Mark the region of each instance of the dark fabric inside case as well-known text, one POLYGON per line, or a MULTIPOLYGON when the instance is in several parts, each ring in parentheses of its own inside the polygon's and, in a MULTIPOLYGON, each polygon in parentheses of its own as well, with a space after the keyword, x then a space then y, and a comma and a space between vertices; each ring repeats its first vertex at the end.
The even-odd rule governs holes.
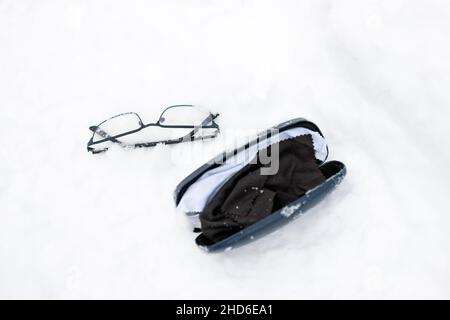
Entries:
POLYGON ((311 134, 302 136, 279 142, 277 146, 279 150, 279 171, 274 175, 261 175, 261 169, 265 166, 262 160, 263 152, 270 154, 274 147, 259 151, 253 160, 227 181, 223 187, 218 191, 200 214, 200 218, 203 236, 212 243, 222 240, 278 210, 300 197, 326 180, 316 161, 311 134))

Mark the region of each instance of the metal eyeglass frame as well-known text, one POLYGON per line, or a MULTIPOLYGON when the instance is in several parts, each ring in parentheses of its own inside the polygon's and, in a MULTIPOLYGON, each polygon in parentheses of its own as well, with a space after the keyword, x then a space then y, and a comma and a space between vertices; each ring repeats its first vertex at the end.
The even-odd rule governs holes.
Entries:
POLYGON ((204 119, 200 125, 167 125, 161 124, 164 120, 163 116, 166 111, 172 108, 181 107, 194 107, 194 105, 174 105, 166 108, 161 114, 157 122, 153 123, 144 124, 140 116, 134 112, 130 112, 119 114, 101 122, 100 125, 88 127, 93 133, 87 145, 87 151, 96 154, 105 152, 110 148, 96 149, 91 146, 110 141, 119 145, 125 148, 134 148, 153 147, 159 144, 173 144, 191 141, 215 138, 220 131, 219 125, 214 121, 219 115, 218 113, 214 114, 210 112, 208 116, 204 119), (186 135, 176 139, 172 139, 148 142, 143 143, 127 144, 122 142, 117 138, 136 133, 146 128, 154 126, 164 128, 194 129, 186 135), (115 118, 128 114, 132 114, 138 117, 140 127, 117 135, 111 136, 100 128, 102 124, 115 118), (195 134, 201 129, 218 129, 212 134, 196 137, 195 134), (105 139, 97 140, 99 141, 94 141, 94 137, 96 133, 105 139))

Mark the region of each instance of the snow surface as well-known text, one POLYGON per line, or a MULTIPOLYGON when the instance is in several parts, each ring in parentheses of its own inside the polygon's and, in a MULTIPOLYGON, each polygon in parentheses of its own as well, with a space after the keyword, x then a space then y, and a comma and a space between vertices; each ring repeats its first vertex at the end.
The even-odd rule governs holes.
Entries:
POLYGON ((450 43, 450 3, 444 0, 290 1, 279 0, 87 1, 0 0, 0 106, 2 110, 0 164, 0 298, 365 298, 450 298, 450 216, 446 203, 449 197, 450 43), (146 150, 111 149, 106 155, 93 156, 85 151, 91 125, 120 112, 136 111, 147 121, 153 120, 167 104, 197 103, 219 112, 223 137, 241 138, 244 128, 264 129, 293 117, 305 117, 319 124, 330 144, 330 158, 345 162, 350 173, 334 193, 304 217, 249 246, 210 256, 195 246, 186 218, 175 213, 171 192, 182 178, 223 148, 220 141, 205 143, 202 152, 192 154, 193 145, 161 146, 146 150))

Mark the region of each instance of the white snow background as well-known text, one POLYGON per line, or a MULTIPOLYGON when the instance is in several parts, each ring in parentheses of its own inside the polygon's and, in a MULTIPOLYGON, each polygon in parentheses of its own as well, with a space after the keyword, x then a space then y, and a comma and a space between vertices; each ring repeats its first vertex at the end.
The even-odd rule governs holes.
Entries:
POLYGON ((449 135, 450 131, 450 2, 443 0, 289 1, 285 0, 83 1, 0 0, 0 298, 238 298, 450 298, 449 135), (304 217, 251 245, 221 254, 208 255, 196 247, 185 217, 175 214, 172 192, 179 181, 218 152, 216 141, 205 143, 211 149, 194 161, 179 162, 189 144, 140 150, 111 149, 107 154, 95 156, 86 152, 90 126, 119 112, 136 111, 147 121, 153 120, 165 106, 180 103, 199 103, 221 113, 220 123, 226 136, 248 126, 263 129, 295 117, 306 117, 319 125, 330 144, 330 159, 342 160, 348 167, 348 176, 338 189, 304 217))

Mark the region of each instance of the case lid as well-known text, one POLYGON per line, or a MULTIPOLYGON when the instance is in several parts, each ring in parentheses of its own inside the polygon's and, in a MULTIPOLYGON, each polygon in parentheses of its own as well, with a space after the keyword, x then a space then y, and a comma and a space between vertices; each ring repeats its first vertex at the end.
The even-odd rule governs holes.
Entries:
MULTIPOLYGON (((270 143, 274 143, 288 138, 305 134, 311 134, 313 138, 315 152, 318 163, 324 163, 328 156, 328 147, 322 133, 316 124, 303 118, 297 118, 282 123, 258 134, 257 138, 249 143, 231 151, 221 153, 193 172, 179 183, 175 190, 174 197, 175 203, 178 207, 181 200, 189 187, 200 178, 205 178, 214 174, 215 172, 207 173, 212 170, 219 171, 223 176, 227 175, 227 170, 232 173, 238 171, 240 167, 236 163, 229 165, 226 159, 230 159, 239 154, 244 154, 240 151, 246 151, 245 154, 252 150, 255 154, 261 148, 268 147, 266 142, 270 137, 270 143), (274 137, 273 132, 278 133, 279 137, 274 137)), ((210 178, 209 180, 211 183, 209 187, 214 193, 214 189, 220 187, 220 183, 210 178)), ((187 208, 180 208, 184 212, 193 211, 187 208)), ((251 157, 249 157, 242 162, 245 166, 245 160, 251 161, 251 157)), ((195 207, 200 209, 201 212, 201 204, 195 207)), ((199 188, 199 192, 205 193, 201 188, 199 188)))

